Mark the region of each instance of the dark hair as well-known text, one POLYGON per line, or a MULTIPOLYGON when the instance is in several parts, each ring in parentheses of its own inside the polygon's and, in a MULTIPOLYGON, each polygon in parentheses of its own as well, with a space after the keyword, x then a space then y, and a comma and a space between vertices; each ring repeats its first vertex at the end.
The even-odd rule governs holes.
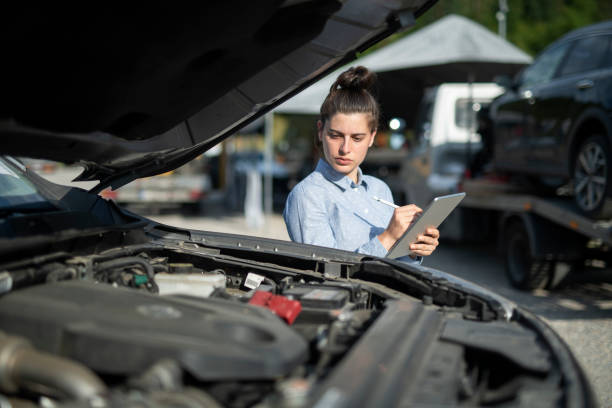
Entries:
MULTIPOLYGON (((376 82, 376 74, 362 66, 348 68, 348 70, 340 74, 332 86, 320 109, 320 120, 324 126, 336 113, 342 113, 346 114, 355 113, 365 113, 370 115, 369 123, 370 131, 377 130, 380 113, 380 109, 378 103, 373 95, 376 82)), ((315 144, 321 151, 321 144, 317 136, 315 136, 315 144)))

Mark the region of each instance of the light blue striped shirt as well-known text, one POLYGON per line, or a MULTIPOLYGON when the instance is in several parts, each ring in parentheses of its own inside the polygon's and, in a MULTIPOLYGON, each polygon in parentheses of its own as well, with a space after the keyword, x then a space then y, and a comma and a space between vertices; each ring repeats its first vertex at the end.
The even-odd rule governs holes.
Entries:
MULTIPOLYGON (((373 199, 374 196, 393 202, 392 194, 386 183, 374 177, 365 175, 358 168, 358 183, 354 183, 349 177, 336 171, 325 160, 320 159, 315 170, 293 188, 287 199, 283 215, 291 241, 340 249, 381 257, 385 257, 388 252, 377 237, 386 229, 395 209, 373 199)), ((415 262, 410 258, 406 257, 401 260, 415 262)))

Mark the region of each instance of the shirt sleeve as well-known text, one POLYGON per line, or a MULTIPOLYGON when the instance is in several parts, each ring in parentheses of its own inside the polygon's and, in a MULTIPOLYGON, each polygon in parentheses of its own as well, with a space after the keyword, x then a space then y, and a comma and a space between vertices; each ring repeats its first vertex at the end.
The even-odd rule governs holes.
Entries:
POLYGON ((405 263, 412 264, 416 264, 421 265, 423 261, 423 257, 421 256, 417 256, 416 258, 412 258, 409 256, 402 256, 404 257, 397 258, 397 260, 405 263))
POLYGON ((331 247, 335 247, 335 238, 324 207, 320 205, 314 197, 303 189, 302 185, 298 184, 290 193, 287 199, 283 215, 290 239, 294 242, 331 247))
POLYGON ((387 255, 388 251, 382 244, 378 238, 378 236, 375 236, 356 250, 355 252, 372 255, 379 257, 384 257, 387 255))
POLYGON ((318 195, 316 191, 305 191, 301 185, 297 185, 288 196, 283 214, 284 219, 290 239, 295 242, 351 251, 359 253, 381 257, 387 256, 387 251, 377 237, 374 237, 357 248, 348 248, 344 247, 337 242, 325 203, 324 192, 318 195))

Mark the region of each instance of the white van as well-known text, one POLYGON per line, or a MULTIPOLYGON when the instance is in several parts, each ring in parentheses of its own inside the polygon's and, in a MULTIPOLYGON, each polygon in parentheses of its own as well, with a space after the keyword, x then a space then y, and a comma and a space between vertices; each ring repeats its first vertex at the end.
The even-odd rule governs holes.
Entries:
POLYGON ((466 165, 482 147, 481 137, 477 132, 477 112, 486 107, 492 100, 503 92, 503 88, 493 83, 446 83, 426 90, 425 94, 420 106, 415 127, 416 140, 402 167, 401 177, 404 183, 406 202, 414 203, 421 206, 427 204, 434 196, 455 191, 457 184, 461 179, 466 169, 466 165))

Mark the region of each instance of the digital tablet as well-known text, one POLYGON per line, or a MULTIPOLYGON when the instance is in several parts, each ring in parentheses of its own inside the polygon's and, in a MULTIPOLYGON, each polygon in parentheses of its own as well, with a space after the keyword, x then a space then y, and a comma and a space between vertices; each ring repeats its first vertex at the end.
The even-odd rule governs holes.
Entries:
POLYGON ((425 232, 426 228, 432 226, 437 228, 467 194, 463 192, 434 198, 425 210, 421 214, 417 221, 408 228, 401 238, 397 240, 386 256, 389 258, 397 258, 409 255, 413 252, 408 247, 417 240, 417 236, 425 232))

